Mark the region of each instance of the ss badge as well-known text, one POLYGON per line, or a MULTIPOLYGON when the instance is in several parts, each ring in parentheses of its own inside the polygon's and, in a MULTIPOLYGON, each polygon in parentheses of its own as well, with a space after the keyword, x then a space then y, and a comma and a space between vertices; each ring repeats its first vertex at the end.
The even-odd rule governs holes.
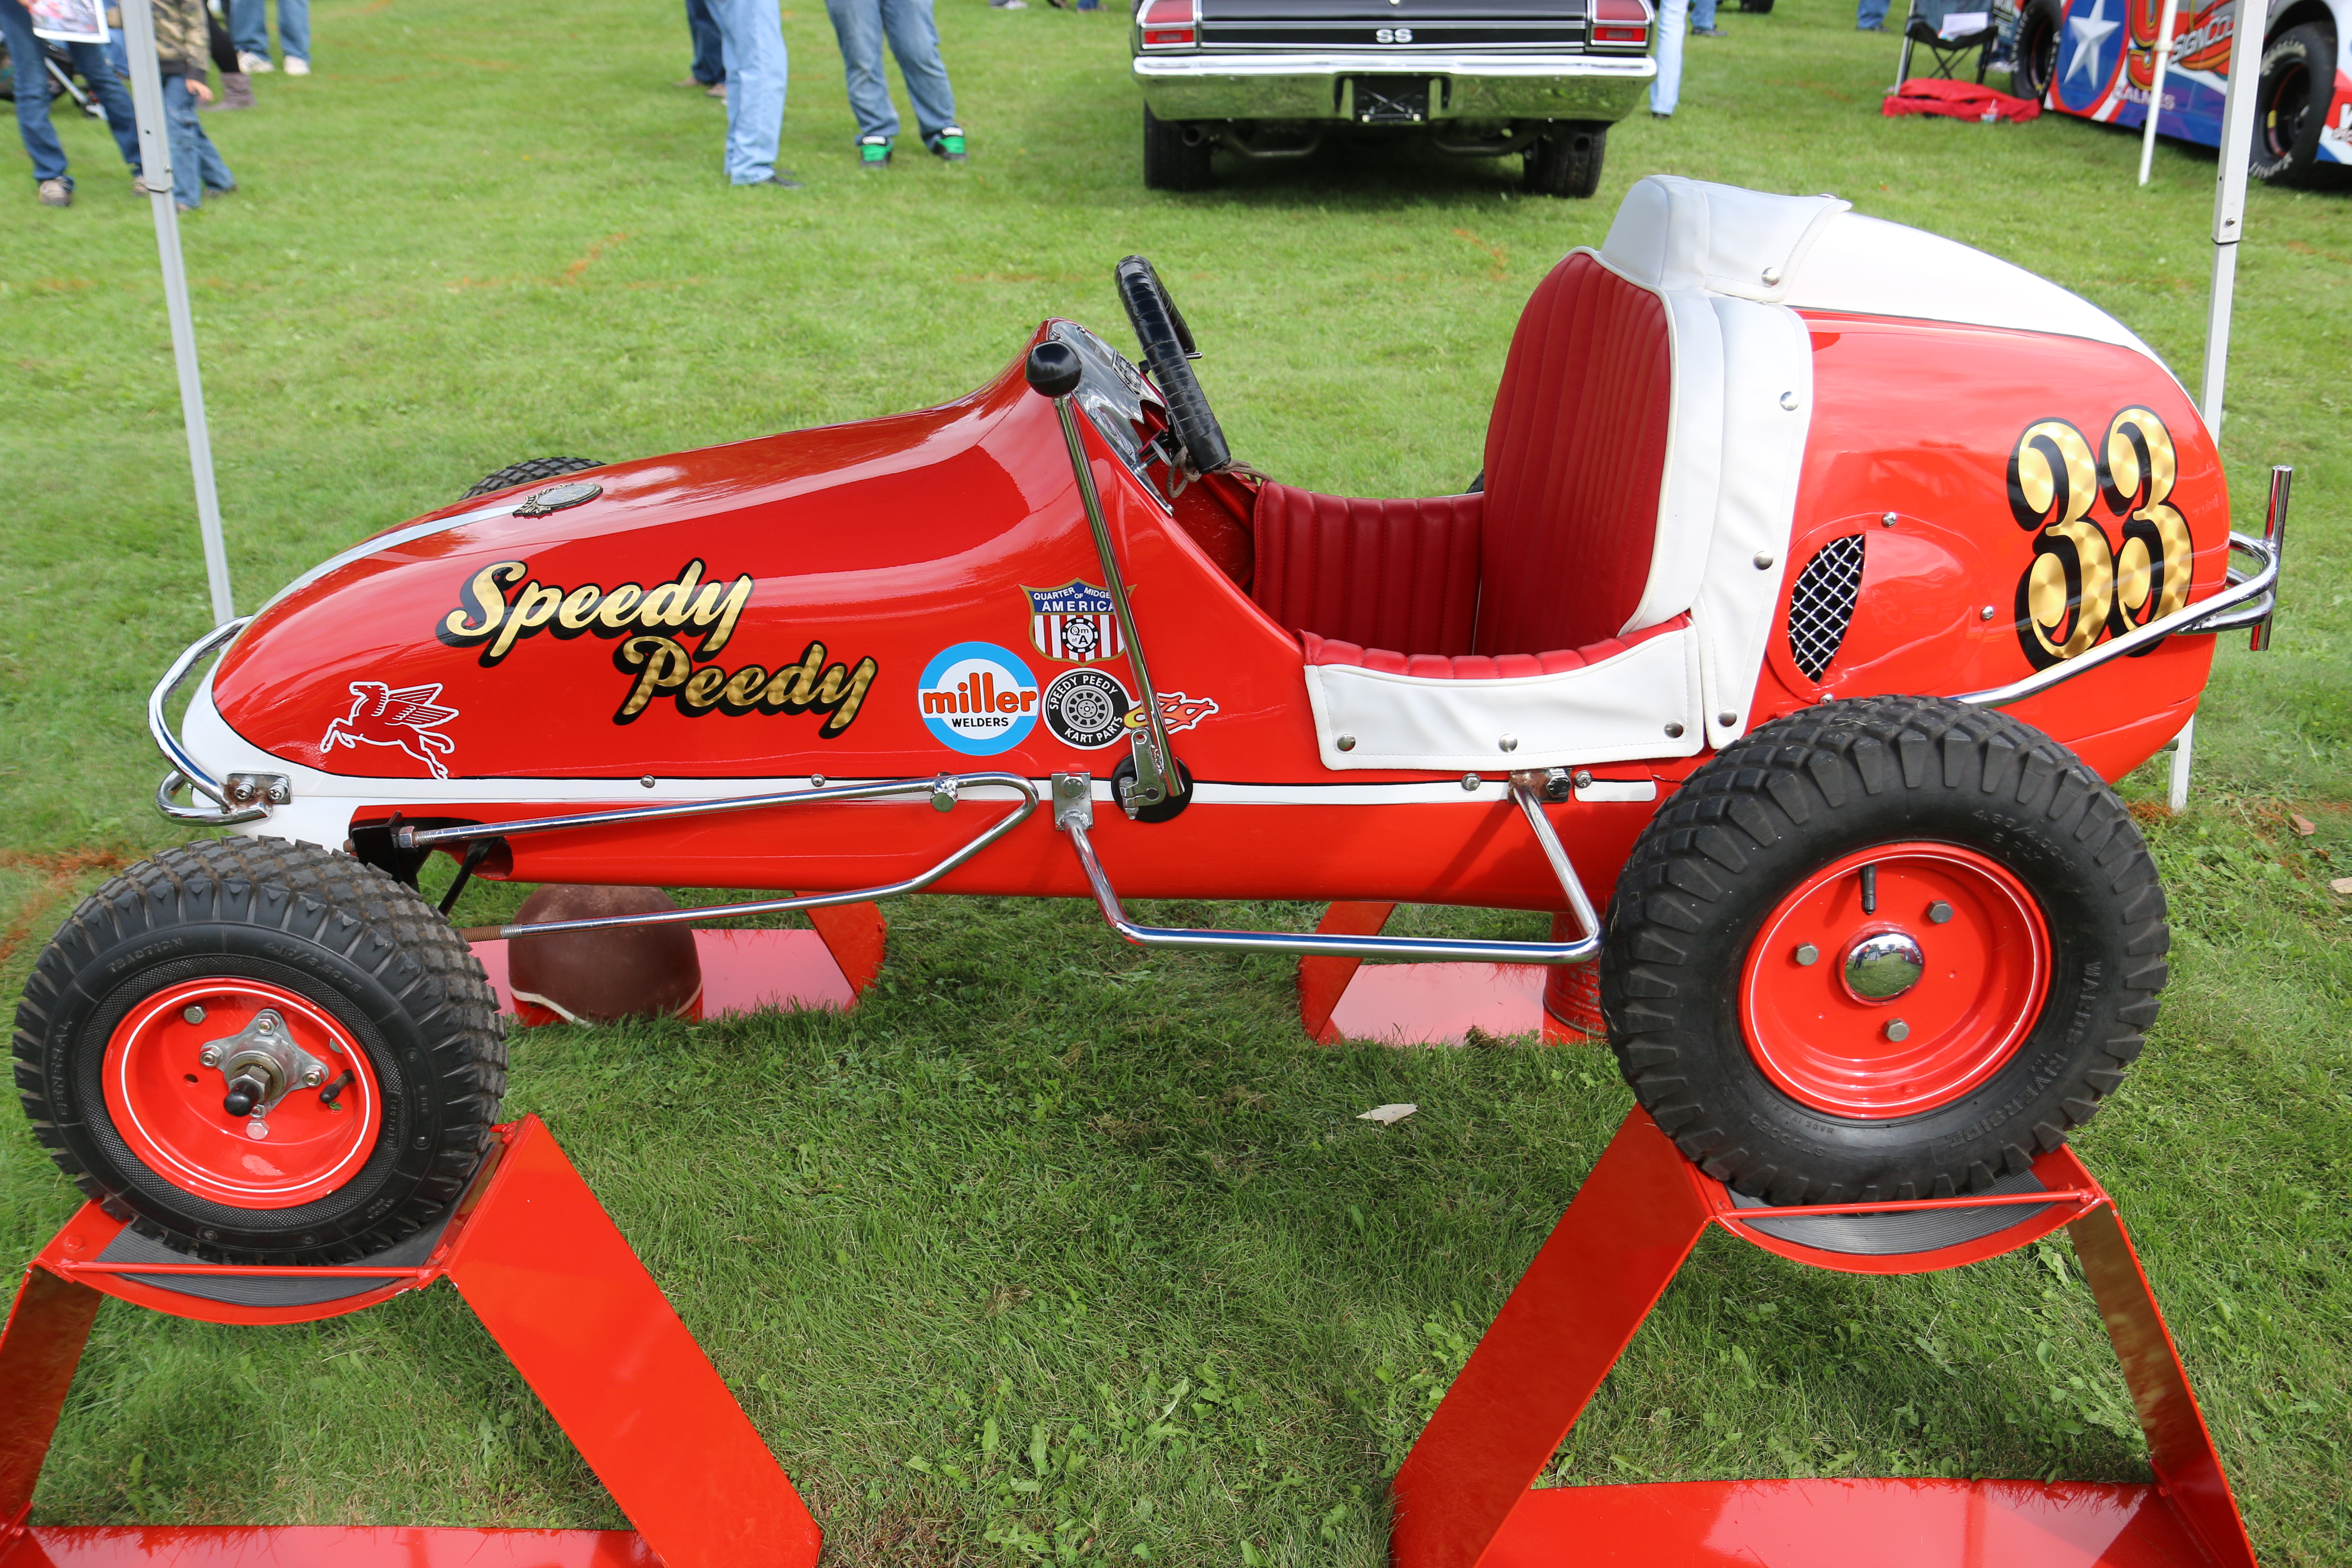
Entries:
POLYGON ((1382 43, 1410 44, 1412 40, 1412 30, 1409 27, 1381 28, 1376 30, 1376 41, 1382 43))

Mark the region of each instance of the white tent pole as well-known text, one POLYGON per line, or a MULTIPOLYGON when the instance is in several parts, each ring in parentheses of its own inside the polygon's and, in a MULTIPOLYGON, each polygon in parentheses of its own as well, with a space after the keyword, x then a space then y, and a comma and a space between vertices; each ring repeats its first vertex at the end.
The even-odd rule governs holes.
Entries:
MULTIPOLYGON (((2223 118, 2213 224, 2214 254, 2200 413, 2218 441, 2222 423, 2231 317, 2251 154, 2253 113, 2270 0, 2238 0, 2223 118)), ((2169 805, 2176 812, 2185 809, 2193 759, 2193 719, 2178 736, 2170 768, 2169 805)))
POLYGON ((2174 34, 2177 14, 2177 0, 2165 0, 2158 34, 2138 174, 2138 184, 2145 187, 2149 182, 2166 79, 2174 50, 2174 34))
POLYGON ((121 0, 121 11, 142 165, 142 178, 148 190, 154 222, 196 501, 201 539, 215 625, 226 623, 235 615, 208 434, 191 309, 178 231, 163 95, 150 0, 121 0))

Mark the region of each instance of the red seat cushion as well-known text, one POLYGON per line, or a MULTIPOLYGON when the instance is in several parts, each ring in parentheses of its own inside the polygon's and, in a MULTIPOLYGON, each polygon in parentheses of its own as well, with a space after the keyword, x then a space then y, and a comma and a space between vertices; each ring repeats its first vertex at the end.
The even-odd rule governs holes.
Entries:
POLYGON ((1687 625, 1688 615, 1681 615, 1663 623, 1617 637, 1605 638, 1575 649, 1524 654, 1445 656, 1424 654, 1409 655, 1319 637, 1310 632, 1303 634, 1307 664, 1321 666, 1344 665, 1423 679, 1515 679, 1553 674, 1602 661, 1651 638, 1687 625))
POLYGON ((1647 584, 1656 531, 1669 420, 1670 353, 1664 306, 1656 296, 1616 277, 1587 253, 1569 255, 1538 287, 1515 331, 1488 430, 1479 576, 1484 591, 1473 647, 1481 654, 1578 647, 1614 636, 1633 614, 1647 584))
POLYGON ((1256 562, 1250 592, 1259 605, 1285 629, 1311 628, 1323 636, 1361 644, 1442 654, 1469 653, 1478 603, 1481 496, 1475 494, 1423 500, 1343 500, 1268 481, 1259 489, 1253 518, 1256 562))

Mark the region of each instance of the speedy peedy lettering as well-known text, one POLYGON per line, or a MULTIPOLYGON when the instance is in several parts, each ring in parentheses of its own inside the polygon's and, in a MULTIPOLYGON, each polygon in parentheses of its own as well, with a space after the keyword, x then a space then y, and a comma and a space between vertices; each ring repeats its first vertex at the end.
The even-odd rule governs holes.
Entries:
POLYGON ((729 645, 754 589, 751 576, 706 580, 704 562, 691 560, 675 578, 648 588, 632 581, 609 588, 592 584, 570 588, 532 579, 526 560, 501 561, 481 568, 460 588, 459 602, 435 626, 437 639, 452 647, 480 647, 479 665, 496 668, 520 643, 544 632, 564 642, 584 634, 619 640, 612 660, 631 684, 613 717, 616 724, 633 723, 656 700, 669 699, 683 716, 824 713, 818 738, 834 740, 854 722, 879 670, 874 658, 827 664, 825 644, 812 639, 795 661, 774 668, 750 663, 731 670, 709 662, 729 645))

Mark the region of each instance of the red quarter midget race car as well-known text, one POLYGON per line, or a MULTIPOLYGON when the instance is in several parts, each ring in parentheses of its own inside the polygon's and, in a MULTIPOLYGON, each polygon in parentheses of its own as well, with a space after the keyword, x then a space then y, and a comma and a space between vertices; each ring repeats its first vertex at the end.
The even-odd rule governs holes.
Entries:
POLYGON ((2079 297, 1981 252, 1811 198, 1654 177, 1633 186, 1601 249, 1573 251, 1535 289, 1510 344, 1475 487, 1432 500, 1310 494, 1235 462, 1192 368, 1192 335, 1146 260, 1117 268, 1143 366, 1072 321, 1047 321, 994 381, 940 407, 517 483, 375 535, 185 651, 150 702, 172 817, 234 830, 134 866, 80 906, 37 961, 17 1016, 16 1077, 37 1135, 82 1189, 172 1246, 214 1258, 291 1264, 368 1257, 435 1223, 478 1168, 505 1081, 503 1033, 484 970, 414 882, 435 852, 478 875, 549 883, 772 888, 776 899, 605 921, 698 921, 920 892, 1092 898, 1118 935, 1145 946, 1597 966, 1611 1042, 1636 1096, 1704 1170, 1766 1203, 1901 1200, 1990 1188, 2090 1118, 2140 1050, 2166 977, 2166 900, 2140 834, 2111 787, 2193 713, 2218 630, 2266 627, 2284 532, 2282 485, 2265 536, 2235 535, 2215 443, 2175 377, 2130 331, 2079 297), (1150 927, 1126 912, 1131 899, 1402 900, 1556 912, 1553 941, 1521 942, 1150 927), (215 653, 175 725, 166 701, 215 653))

